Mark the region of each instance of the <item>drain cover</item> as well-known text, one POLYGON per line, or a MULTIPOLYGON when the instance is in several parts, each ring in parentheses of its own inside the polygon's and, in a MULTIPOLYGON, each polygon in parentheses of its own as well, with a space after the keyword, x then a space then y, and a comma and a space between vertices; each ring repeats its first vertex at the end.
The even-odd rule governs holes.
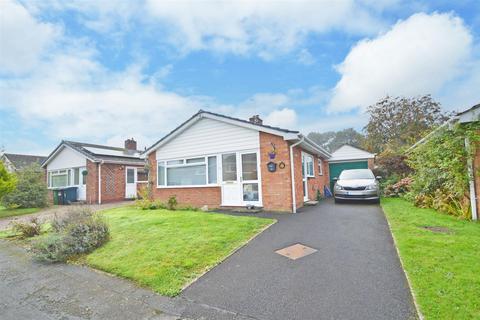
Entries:
POLYGON ((316 252, 317 250, 307 246, 300 244, 296 244, 291 246, 275 251, 276 253, 291 259, 294 260, 301 258, 316 252))

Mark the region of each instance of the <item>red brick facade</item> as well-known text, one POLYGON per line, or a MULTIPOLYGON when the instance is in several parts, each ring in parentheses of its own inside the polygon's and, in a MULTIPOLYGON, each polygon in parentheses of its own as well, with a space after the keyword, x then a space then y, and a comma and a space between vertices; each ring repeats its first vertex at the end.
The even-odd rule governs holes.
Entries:
MULTIPOLYGON (((290 144, 280 136, 259 132, 260 146, 260 163, 262 198, 262 203, 265 210, 270 211, 275 211, 292 212, 293 205, 292 200, 290 156, 290 144), (269 172, 267 166, 270 161, 277 163, 277 170, 274 172, 269 172), (268 153, 272 151, 272 142, 275 146, 276 156, 271 160, 268 153)), ((149 173, 149 182, 152 187, 152 194, 154 199, 165 201, 171 196, 175 195, 180 204, 199 207, 207 205, 211 208, 216 208, 221 206, 221 187, 161 188, 156 187, 157 176, 156 163, 156 153, 152 152, 148 157, 149 164, 151 169, 149 173)), ((310 200, 316 200, 318 189, 323 196, 323 187, 329 183, 328 168, 328 163, 323 160, 323 174, 319 176, 318 163, 318 158, 314 157, 314 168, 315 176, 308 179, 308 195, 310 200)), ((296 204, 298 208, 302 207, 304 200, 302 175, 301 148, 295 146, 294 153, 296 204)))
POLYGON ((260 165, 261 175, 261 180, 263 200, 263 205, 266 210, 277 211, 292 211, 291 170, 289 150, 289 145, 282 137, 266 133, 260 132, 260 157, 261 161, 260 165), (267 163, 271 161, 277 162, 277 171, 272 173, 267 170, 267 163), (274 160, 270 160, 268 154, 272 149, 271 143, 275 144, 276 152, 276 156, 274 160), (285 168, 280 168, 279 165, 282 161, 285 165, 285 168))
MULTIPOLYGON (((126 177, 125 172, 125 165, 117 164, 101 164, 101 173, 102 177, 101 182, 102 193, 101 196, 101 202, 105 203, 125 200, 125 194, 126 188, 125 181, 126 177)), ((91 204, 98 204, 98 179, 99 163, 95 163, 87 159, 86 169, 88 173, 86 176, 86 203, 91 204)), ((53 195, 51 189, 48 196, 50 203, 53 203, 53 195)), ((143 168, 143 166, 130 166, 132 167, 143 168)))
POLYGON ((152 188, 152 194, 153 198, 163 201, 167 201, 169 197, 176 196, 178 203, 185 205, 191 205, 197 207, 201 207, 205 205, 209 206, 209 208, 218 208, 221 204, 221 187, 206 187, 184 188, 157 188, 156 152, 152 152, 148 157, 150 169, 149 174, 149 182, 152 188))

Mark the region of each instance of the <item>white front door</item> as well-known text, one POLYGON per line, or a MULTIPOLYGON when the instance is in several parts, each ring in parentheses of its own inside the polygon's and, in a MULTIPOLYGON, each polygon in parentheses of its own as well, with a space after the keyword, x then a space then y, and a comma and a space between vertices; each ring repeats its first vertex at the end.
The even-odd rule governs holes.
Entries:
POLYGON ((307 157, 302 152, 302 179, 303 189, 304 201, 308 201, 308 187, 307 168, 307 157))
POLYGON ((239 167, 238 162, 237 153, 230 153, 226 154, 221 154, 221 173, 222 195, 222 206, 241 206, 242 204, 241 196, 240 192, 239 173, 239 167))
POLYGON ((223 154, 221 158, 222 206, 243 206, 250 205, 261 206, 261 190, 259 182, 259 161, 258 152, 239 152, 233 153, 223 154))
POLYGON ((137 168, 133 167, 126 167, 126 185, 125 198, 128 199, 136 198, 137 194, 137 168))
POLYGON ((87 200, 86 199, 86 183, 87 175, 84 174, 85 171, 86 173, 86 168, 84 167, 80 168, 79 169, 79 178, 78 176, 79 181, 79 185, 77 187, 77 199, 83 201, 87 200))

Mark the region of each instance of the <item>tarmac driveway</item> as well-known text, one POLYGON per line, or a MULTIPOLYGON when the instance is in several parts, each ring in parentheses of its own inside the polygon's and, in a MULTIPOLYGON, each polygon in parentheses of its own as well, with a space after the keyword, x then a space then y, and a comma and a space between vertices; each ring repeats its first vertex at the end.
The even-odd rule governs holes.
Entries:
MULTIPOLYGON (((235 254, 201 278, 182 293, 181 297, 190 301, 225 310, 256 319, 403 319, 415 319, 416 315, 408 285, 400 264, 385 217, 379 206, 371 204, 335 204, 331 201, 325 201, 318 206, 306 208, 296 215, 276 215, 279 221, 235 254), (297 260, 291 260, 274 252, 298 242, 319 251, 297 260)), ((188 314, 194 319, 202 314, 188 314)))

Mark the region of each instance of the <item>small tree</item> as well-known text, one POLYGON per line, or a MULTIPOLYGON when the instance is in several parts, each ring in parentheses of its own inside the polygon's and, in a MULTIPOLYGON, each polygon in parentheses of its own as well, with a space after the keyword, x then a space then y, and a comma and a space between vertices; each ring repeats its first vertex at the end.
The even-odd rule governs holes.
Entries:
POLYGON ((3 163, 3 162, 0 161, 0 200, 5 196, 10 193, 14 191, 16 186, 16 179, 15 175, 8 172, 5 167, 3 163))
POLYGON ((362 147, 365 138, 363 134, 358 132, 352 128, 348 128, 336 132, 332 131, 324 132, 325 133, 312 132, 308 134, 308 137, 313 140, 313 141, 327 150, 333 152, 344 144, 348 144, 357 147, 362 147))
POLYGON ((367 112, 370 116, 368 124, 364 128, 366 135, 365 146, 371 151, 379 153, 388 147, 392 150, 397 150, 401 153, 401 149, 414 143, 420 139, 428 132, 448 119, 448 115, 443 112, 439 103, 433 100, 429 94, 423 96, 410 98, 402 97, 386 97, 382 99, 375 104, 368 107, 367 112))
POLYGON ((13 191, 2 198, 2 203, 9 208, 14 206, 23 208, 42 207, 47 206, 47 197, 48 191, 44 177, 44 173, 38 165, 39 164, 34 164, 17 172, 17 182, 16 187, 13 191))

